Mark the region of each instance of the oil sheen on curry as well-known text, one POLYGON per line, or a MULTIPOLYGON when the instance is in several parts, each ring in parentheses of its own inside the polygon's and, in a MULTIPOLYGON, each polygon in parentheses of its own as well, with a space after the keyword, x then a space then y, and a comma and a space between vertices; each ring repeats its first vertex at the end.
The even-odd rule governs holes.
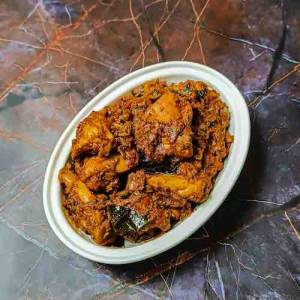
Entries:
POLYGON ((169 84, 161 80, 153 80, 135 88, 112 104, 99 111, 93 111, 78 125, 68 161, 59 174, 59 180, 63 188, 62 206, 69 222, 75 230, 89 235, 98 245, 122 246, 126 240, 132 242, 140 242, 153 238, 170 230, 174 225, 190 215, 197 206, 207 199, 213 187, 216 176, 222 170, 224 161, 228 154, 233 138, 228 131, 230 116, 228 109, 216 91, 202 82, 190 80, 178 83, 169 84))

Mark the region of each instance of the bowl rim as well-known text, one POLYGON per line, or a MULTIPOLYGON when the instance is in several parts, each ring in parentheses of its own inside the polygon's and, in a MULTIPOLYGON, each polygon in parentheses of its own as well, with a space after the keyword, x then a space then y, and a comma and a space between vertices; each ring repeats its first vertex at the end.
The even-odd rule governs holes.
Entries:
POLYGON ((235 183, 244 165, 248 152, 250 140, 250 119, 247 105, 242 95, 233 83, 221 73, 207 66, 192 62, 182 61, 169 61, 148 66, 137 70, 122 77, 104 89, 85 105, 71 121, 63 132, 55 146, 49 160, 44 179, 43 190, 43 202, 45 214, 50 226, 58 238, 69 248, 78 254, 93 261, 110 264, 127 264, 143 260, 166 251, 180 243, 198 229, 211 217, 224 201, 235 183), (79 122, 94 109, 99 109, 112 102, 120 95, 130 90, 135 86, 148 80, 165 76, 177 73, 180 77, 180 71, 184 74, 202 74, 202 78, 197 79, 208 83, 221 94, 221 98, 229 107, 231 115, 231 124, 234 124, 234 141, 224 167, 218 176, 208 200, 195 209, 192 214, 169 231, 154 239, 129 248, 114 248, 96 245, 86 240, 73 230, 63 214, 61 205, 61 196, 58 197, 57 175, 60 168, 59 164, 62 149, 70 141, 79 122), (219 190, 215 193, 217 184, 219 190))

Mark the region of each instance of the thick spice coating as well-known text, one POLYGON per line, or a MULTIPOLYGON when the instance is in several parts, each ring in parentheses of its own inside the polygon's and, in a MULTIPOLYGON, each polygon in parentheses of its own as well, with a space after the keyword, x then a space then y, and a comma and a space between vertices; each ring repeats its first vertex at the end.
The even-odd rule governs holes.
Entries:
POLYGON ((73 141, 72 145, 71 154, 72 159, 75 159, 80 156, 89 155, 98 155, 104 156, 108 155, 111 149, 113 140, 113 136, 109 129, 109 125, 107 119, 104 117, 102 112, 93 112, 81 122, 77 128, 76 137, 73 141))
POLYGON ((228 154, 233 138, 228 131, 230 116, 226 104, 222 102, 218 93, 202 82, 189 80, 168 85, 165 81, 153 80, 135 88, 112 104, 98 112, 93 112, 80 123, 77 129, 76 137, 73 142, 69 161, 60 173, 59 179, 63 187, 63 208, 70 223, 75 229, 90 235, 97 244, 106 245, 114 245, 116 240, 124 239, 134 242, 140 242, 154 237, 171 229, 174 224, 190 215, 196 205, 206 200, 213 187, 216 176, 222 170, 224 161, 228 154))
POLYGON ((191 124, 192 120, 192 108, 190 104, 187 100, 179 98, 175 93, 167 92, 147 108, 146 111, 140 112, 135 115, 135 126, 134 130, 137 149, 143 153, 148 160, 153 161, 161 162, 167 157, 176 157, 180 159, 189 158, 193 156, 193 148, 191 124))
POLYGON ((78 228, 85 233, 90 235, 96 243, 104 245, 111 245, 115 240, 115 235, 109 220, 108 221, 106 210, 106 197, 103 195, 94 195, 88 188, 74 173, 70 164, 68 163, 60 172, 59 179, 64 188, 65 197, 62 204, 66 215, 70 223, 74 228, 78 228))

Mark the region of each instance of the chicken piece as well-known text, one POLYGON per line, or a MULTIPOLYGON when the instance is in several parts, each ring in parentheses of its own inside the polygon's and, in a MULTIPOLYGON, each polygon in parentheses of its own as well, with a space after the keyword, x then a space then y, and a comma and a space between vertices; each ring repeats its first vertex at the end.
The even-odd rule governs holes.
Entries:
POLYGON ((110 158, 106 159, 101 157, 97 157, 93 157, 85 159, 83 165, 79 168, 77 168, 76 172, 81 181, 85 183, 88 188, 93 191, 103 190, 106 191, 110 191, 113 189, 118 187, 119 181, 116 172, 117 158, 110 158))
POLYGON ((75 199, 83 203, 87 203, 92 202, 96 200, 96 196, 91 192, 83 182, 79 180, 75 173, 71 170, 71 166, 72 165, 68 164, 60 171, 59 176, 59 180, 64 187, 65 187, 64 191, 67 196, 75 199))
POLYGON ((167 124, 171 122, 180 118, 181 114, 178 106, 176 102, 176 98, 175 94, 168 92, 163 95, 146 110, 145 115, 146 120, 151 122, 157 122, 165 124, 167 124))
POLYGON ((88 205, 84 206, 77 205, 73 213, 71 214, 67 210, 67 214, 69 221, 73 227, 73 228, 78 229, 87 234, 91 236, 94 242, 101 245, 110 245, 114 243, 116 236, 111 225, 109 220, 107 216, 106 210, 103 209, 99 210, 92 205, 88 205))
POLYGON ((74 173, 71 169, 71 164, 69 163, 67 163, 64 168, 61 169, 59 173, 59 177, 58 177, 61 184, 63 184, 65 193, 68 194, 69 194, 73 185, 77 179, 75 174, 74 173))
POLYGON ((149 175, 146 175, 144 170, 140 170, 136 172, 129 174, 127 183, 126 188, 125 190, 130 193, 135 193, 136 191, 143 192, 141 191, 145 191, 150 194, 151 194, 152 201, 154 201, 160 207, 174 207, 172 208, 182 207, 186 205, 187 199, 182 197, 179 195, 173 193, 173 194, 167 191, 158 191, 157 189, 154 193, 152 187, 149 191, 149 184, 147 187, 146 182, 146 180, 149 175))
POLYGON ((190 180, 184 177, 179 175, 167 174, 160 174, 158 175, 149 175, 147 178, 147 184, 155 190, 166 190, 178 195, 179 196, 185 198, 195 202, 201 202, 206 195, 206 191, 207 185, 205 180, 198 179, 194 180, 190 180))
POLYGON ((134 120, 134 126, 137 149, 143 153, 147 159, 158 163, 163 161, 167 157, 188 158, 193 155, 193 149, 191 123, 192 119, 192 109, 188 101, 178 99, 174 93, 168 92, 161 96, 158 100, 148 107, 146 111, 144 112, 137 113, 134 120))
POLYGON ((94 241, 98 244, 105 245, 111 245, 115 240, 115 235, 106 214, 106 207, 107 203, 105 195, 94 195, 80 179, 72 172, 70 164, 67 164, 60 172, 59 179, 64 187, 65 197, 62 203, 66 216, 69 222, 75 230, 79 230, 91 236, 94 241))
POLYGON ((122 173, 128 171, 129 169, 127 162, 123 159, 121 155, 115 155, 108 158, 98 157, 93 157, 85 159, 83 165, 76 168, 76 172, 80 180, 84 182, 89 189, 93 191, 97 191, 102 190, 107 192, 111 191, 119 186, 118 173, 122 173))
POLYGON ((73 160, 80 156, 88 154, 91 155, 107 156, 109 154, 112 147, 114 137, 110 131, 108 122, 104 115, 104 111, 97 112, 93 111, 90 115, 83 120, 79 125, 76 134, 76 138, 72 141, 71 157, 73 160))

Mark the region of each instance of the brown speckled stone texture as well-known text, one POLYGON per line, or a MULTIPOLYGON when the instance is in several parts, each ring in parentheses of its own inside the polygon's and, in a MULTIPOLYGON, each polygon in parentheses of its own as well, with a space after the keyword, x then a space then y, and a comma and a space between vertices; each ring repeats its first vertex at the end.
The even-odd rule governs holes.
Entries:
POLYGON ((300 299, 300 273, 300 214, 300 0, 152 0, 104 1, 76 0, 70 1, 48 0, 2 0, 0 4, 0 267, 0 299, 223 299, 300 299), (236 84, 247 100, 251 115, 252 135, 250 150, 246 164, 240 177, 232 192, 222 206, 204 227, 177 247, 153 259, 126 266, 111 266, 94 263, 78 256, 65 247, 56 237, 47 223, 42 206, 42 182, 47 162, 58 137, 77 112, 96 94, 115 80, 135 69, 161 61, 188 60, 206 64, 222 72, 236 84))

